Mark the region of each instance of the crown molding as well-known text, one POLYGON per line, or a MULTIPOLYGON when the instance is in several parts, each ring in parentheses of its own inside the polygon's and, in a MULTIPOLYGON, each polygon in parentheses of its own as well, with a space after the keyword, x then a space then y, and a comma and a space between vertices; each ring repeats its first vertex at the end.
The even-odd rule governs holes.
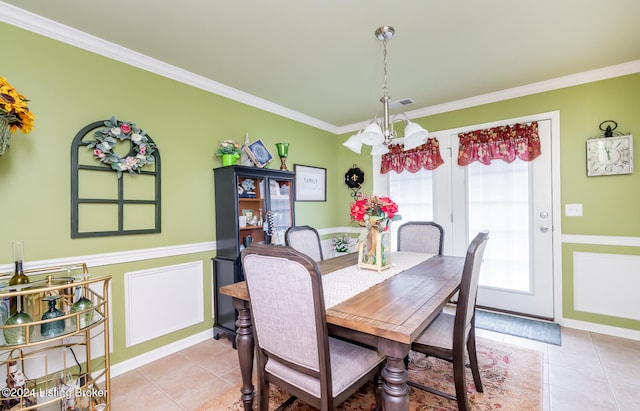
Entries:
POLYGON ((295 111, 285 107, 206 78, 97 37, 35 14, 6 3, 0 2, 0 21, 103 56, 177 81, 242 103, 332 133, 336 134, 336 126, 295 111))
MULTIPOLYGON (((38 15, 0 1, 0 21, 118 61, 233 100, 337 135, 359 130, 367 125, 368 121, 356 123, 339 127, 287 108, 163 62, 38 15)), ((410 119, 418 118, 472 107, 529 95, 588 83, 640 72, 640 60, 629 62, 499 91, 405 112, 410 119)))
MULTIPOLYGON (((640 72, 640 59, 629 62, 575 74, 503 90, 432 106, 405 112, 409 119, 414 119, 482 105, 544 92, 565 88, 636 73, 640 72)), ((368 124, 368 121, 339 127, 336 133, 341 134, 360 130, 368 124)))

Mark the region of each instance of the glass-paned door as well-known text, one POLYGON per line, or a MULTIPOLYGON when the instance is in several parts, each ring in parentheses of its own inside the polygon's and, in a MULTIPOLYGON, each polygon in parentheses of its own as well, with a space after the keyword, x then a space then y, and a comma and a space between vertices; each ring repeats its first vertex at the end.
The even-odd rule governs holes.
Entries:
POLYGON ((432 220, 444 227, 444 254, 464 256, 469 242, 478 232, 487 229, 491 234, 485 254, 480 279, 478 305, 547 318, 554 317, 553 268, 553 238, 551 146, 552 121, 548 117, 527 119, 526 121, 538 121, 543 154, 530 163, 518 159, 510 164, 496 159, 488 166, 476 163, 463 167, 457 165, 458 132, 493 127, 510 123, 483 125, 462 130, 448 130, 437 134, 445 164, 432 172, 425 170, 415 174, 406 173, 378 176, 383 183, 378 184, 376 189, 386 190, 399 205, 399 211, 403 219, 432 220))
POLYGON ((269 189, 268 188, 269 198, 269 213, 267 229, 269 229, 271 234, 271 244, 280 245, 285 246, 285 233, 287 229, 293 225, 293 216, 292 212, 293 206, 293 193, 291 180, 277 179, 268 179, 269 189))

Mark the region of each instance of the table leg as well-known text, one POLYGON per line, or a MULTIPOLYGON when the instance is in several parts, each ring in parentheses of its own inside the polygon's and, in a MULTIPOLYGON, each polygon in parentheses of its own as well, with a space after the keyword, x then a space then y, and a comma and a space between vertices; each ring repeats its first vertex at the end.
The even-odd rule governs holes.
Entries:
POLYGON ((254 344, 250 312, 248 302, 234 298, 234 305, 238 312, 238 318, 236 322, 237 327, 236 336, 236 343, 242 380, 241 394, 241 398, 244 404, 244 411, 251 411, 255 395, 255 391, 252 382, 253 365, 254 355, 254 344))
POLYGON ((409 411, 409 389, 407 384, 408 378, 408 373, 404 363, 404 358, 387 357, 384 369, 382 371, 383 382, 382 397, 382 409, 385 411, 409 411))

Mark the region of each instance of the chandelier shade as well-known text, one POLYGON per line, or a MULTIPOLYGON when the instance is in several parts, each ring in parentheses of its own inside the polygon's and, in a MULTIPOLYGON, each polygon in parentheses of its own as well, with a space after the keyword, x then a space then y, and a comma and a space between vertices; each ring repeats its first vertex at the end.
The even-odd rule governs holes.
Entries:
POLYGON ((403 119, 390 118, 389 111, 389 106, 391 99, 388 94, 387 79, 387 41, 391 39, 395 33, 395 29, 390 26, 382 26, 375 31, 375 35, 383 44, 384 79, 383 86, 383 95, 380 99, 383 105, 383 118, 375 117, 365 128, 349 138, 343 145, 358 154, 360 154, 362 149, 362 145, 367 145, 372 146, 371 155, 381 155, 389 152, 388 147, 397 136, 394 129, 394 123, 401 120, 405 125, 404 150, 409 150, 417 147, 425 143, 428 137, 428 131, 419 125, 410 121, 406 115, 402 114, 403 119))
POLYGON ((356 153, 359 154, 361 153, 361 149, 363 144, 361 140, 360 135, 360 131, 358 134, 354 135, 351 136, 347 141, 343 143, 343 145, 351 150, 356 153))

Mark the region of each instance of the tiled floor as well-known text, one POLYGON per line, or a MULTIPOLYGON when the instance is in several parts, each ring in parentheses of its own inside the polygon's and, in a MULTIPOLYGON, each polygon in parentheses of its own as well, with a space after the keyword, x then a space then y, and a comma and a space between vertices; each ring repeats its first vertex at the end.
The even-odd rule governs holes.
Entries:
MULTIPOLYGON (((640 341, 630 340, 572 329, 562 328, 562 347, 477 329, 478 336, 534 349, 544 352, 543 410, 548 411, 606 411, 611 410, 628 411, 640 409, 640 341)), ((167 410, 193 410, 240 381, 236 352, 226 339, 216 340, 211 339, 112 379, 112 410, 119 411, 147 409, 156 411, 167 410)))

